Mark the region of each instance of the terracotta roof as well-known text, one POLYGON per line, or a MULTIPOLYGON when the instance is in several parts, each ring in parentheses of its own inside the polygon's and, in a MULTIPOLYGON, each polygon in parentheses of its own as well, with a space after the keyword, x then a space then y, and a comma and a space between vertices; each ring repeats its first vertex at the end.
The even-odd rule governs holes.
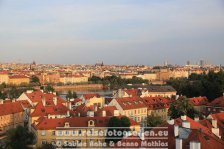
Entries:
POLYGON ((21 79, 28 78, 29 80, 30 77, 23 75, 12 75, 14 76, 9 76, 10 79, 21 79))
POLYGON ((133 97, 140 95, 139 94, 139 90, 137 89, 127 89, 123 91, 127 93, 127 94, 132 96, 133 97))
POLYGON ((68 110, 69 112, 70 110, 68 108, 61 103, 60 102, 55 105, 54 106, 53 101, 49 102, 50 101, 46 102, 46 107, 45 105, 44 107, 42 102, 40 102, 36 105, 35 110, 29 115, 32 117, 36 117, 47 116, 48 114, 53 115, 66 115, 68 110))
MULTIPOLYGON (((224 142, 212 133, 209 129, 197 122, 187 117, 187 121, 189 121, 191 126, 188 137, 186 138, 182 138, 183 140, 183 149, 189 149, 189 145, 191 141, 196 141, 201 143, 201 148, 204 149, 219 149, 223 148, 224 144, 224 142)), ((168 148, 171 149, 175 148, 175 141, 176 137, 174 135, 174 125, 171 125, 166 122, 159 127, 168 127, 168 144, 169 144, 168 148)), ((175 125, 179 125, 180 128, 182 128, 180 121, 183 121, 179 118, 175 120, 175 125)), ((188 128, 184 128, 182 129, 186 129, 188 128)), ((186 134, 185 135, 186 137, 186 134)))
POLYGON ((210 105, 208 106, 220 107, 224 107, 224 96, 220 96, 222 97, 217 98, 207 105, 210 105))
POLYGON ((99 99, 100 95, 99 94, 93 93, 91 94, 84 94, 83 96, 86 100, 94 97, 98 97, 99 99))
POLYGON ((122 98, 116 98, 116 100, 122 108, 122 109, 126 110, 133 109, 143 108, 147 108, 147 106, 145 102, 139 97, 126 97, 122 98))
POLYGON ((9 102, 1 104, 0 105, 0 116, 12 114, 17 113, 23 112, 24 111, 22 106, 21 106, 20 102, 9 102))
POLYGON ((199 106, 208 104, 208 100, 207 97, 197 97, 193 98, 189 98, 189 101, 195 106, 199 106))
MULTIPOLYGON (((39 124, 33 126, 38 130, 45 130, 56 129, 58 127, 64 127, 65 123, 68 122, 69 122, 70 127, 88 127, 88 122, 89 120, 93 120, 95 123, 95 127, 107 127, 109 121, 111 117, 75 117, 71 118, 64 118, 48 119, 46 118, 42 120, 39 124)), ((138 123, 134 122, 136 123, 131 123, 137 125, 138 125, 138 123)))
POLYGON ((102 116, 102 111, 105 111, 106 112, 106 116, 114 116, 114 111, 118 109, 114 106, 106 106, 100 109, 98 109, 98 111, 96 113, 97 116, 102 116))
POLYGON ((52 101, 53 97, 57 97, 57 101, 61 103, 65 103, 65 100, 58 96, 53 94, 54 93, 43 93, 42 91, 38 90, 36 91, 31 92, 33 93, 25 93, 28 98, 33 102, 38 102, 42 101, 43 96, 44 97, 46 101, 46 102, 51 101, 52 101))
POLYGON ((144 97, 141 99, 143 99, 148 107, 148 109, 158 109, 169 108, 170 103, 174 102, 173 101, 173 100, 163 97, 144 97))

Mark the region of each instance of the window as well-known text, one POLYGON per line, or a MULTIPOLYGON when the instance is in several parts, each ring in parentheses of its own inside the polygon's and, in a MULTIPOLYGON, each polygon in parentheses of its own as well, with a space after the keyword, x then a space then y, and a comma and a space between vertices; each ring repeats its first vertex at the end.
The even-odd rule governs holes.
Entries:
POLYGON ((46 131, 44 130, 42 130, 41 133, 42 136, 45 136, 46 135, 46 131))
POLYGON ((62 131, 58 131, 58 136, 62 136, 62 131))
POLYGON ((55 136, 55 131, 52 131, 52 135, 55 136))
POLYGON ((73 130, 72 133, 72 135, 76 135, 76 131, 73 130))
POLYGON ((82 133, 81 129, 80 131, 79 129, 78 134, 81 135, 82 133))
POLYGON ((70 134, 69 131, 65 131, 65 135, 68 136, 70 134))
POLYGON ((42 145, 47 144, 46 140, 42 140, 41 143, 42 145))

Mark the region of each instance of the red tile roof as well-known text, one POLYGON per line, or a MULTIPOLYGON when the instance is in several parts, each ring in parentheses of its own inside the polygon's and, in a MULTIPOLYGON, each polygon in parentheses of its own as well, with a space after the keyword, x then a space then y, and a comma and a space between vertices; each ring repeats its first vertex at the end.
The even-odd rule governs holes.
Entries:
MULTIPOLYGON (((69 122, 70 127, 88 127, 88 122, 89 120, 93 120, 95 123, 95 127, 107 127, 109 121, 111 117, 74 117, 72 118, 64 118, 48 119, 46 118, 41 121, 41 122, 36 125, 33 124, 34 127, 38 130, 47 130, 56 129, 58 127, 64 127, 65 123, 68 122, 69 122)), ((140 125, 139 124, 135 122, 130 124, 140 125)))
POLYGON ((30 115, 31 117, 35 117, 48 116, 48 114, 53 115, 66 115, 68 110, 69 112, 70 110, 68 108, 61 103, 60 102, 55 105, 54 106, 53 101, 49 102, 49 100, 47 104, 46 102, 46 107, 45 105, 44 107, 42 102, 40 102, 36 105, 35 109, 30 115))
MULTIPOLYGON (((224 145, 224 142, 212 133, 209 129, 197 122, 187 117, 187 121, 189 121, 191 126, 189 133, 190 133, 188 137, 185 139, 183 139, 183 149, 189 149, 189 145, 191 141, 196 141, 201 143, 201 148, 204 149, 222 149, 224 145)), ((160 126, 161 127, 168 127, 168 135, 169 133, 168 140, 168 144, 169 144, 168 148, 171 149, 175 148, 175 139, 176 137, 174 135, 174 125, 171 125, 167 123, 165 123, 160 126)), ((184 121, 179 118, 177 119, 175 119, 175 125, 179 125, 179 127, 182 127, 181 124, 184 121)))
POLYGON ((84 94, 83 97, 87 100, 94 97, 98 97, 99 99, 100 95, 99 94, 93 93, 91 94, 84 94))
POLYGON ((196 98, 191 98, 189 99, 190 103, 191 103, 195 106, 207 105, 208 104, 208 100, 207 97, 194 97, 196 98))
POLYGON ((174 102, 173 101, 173 100, 163 97, 143 97, 142 99, 144 100, 148 107, 148 109, 158 109, 169 108, 170 103, 174 102))
POLYGON ((38 90, 36 91, 31 92, 33 93, 25 93, 28 98, 33 102, 41 102, 43 97, 45 98, 46 102, 51 101, 52 101, 53 97, 57 97, 57 102, 64 103, 65 103, 65 100, 60 97, 55 95, 52 93, 43 93, 42 91, 38 90))
POLYGON ((12 114, 17 113, 23 112, 24 111, 22 106, 21 106, 20 102, 9 102, 1 104, 0 105, 0 116, 12 114))
POLYGON ((127 89, 123 91, 125 92, 129 95, 131 95, 131 97, 134 97, 139 95, 139 90, 137 89, 127 89))
POLYGON ((98 111, 96 113, 97 116, 102 116, 102 111, 105 111, 106 112, 106 116, 114 116, 114 111, 118 109, 114 106, 106 106, 100 109, 98 109, 98 111))
POLYGON ((21 79, 28 78, 29 80, 30 77, 23 75, 12 75, 14 76, 9 76, 10 79, 21 79))
POLYGON ((210 103, 209 102, 208 106, 219 107, 224 107, 224 96, 220 96, 222 97, 217 98, 210 103))
POLYGON ((122 109, 127 110, 132 109, 147 108, 146 103, 139 97, 126 97, 122 98, 116 98, 116 100, 122 108, 122 109))

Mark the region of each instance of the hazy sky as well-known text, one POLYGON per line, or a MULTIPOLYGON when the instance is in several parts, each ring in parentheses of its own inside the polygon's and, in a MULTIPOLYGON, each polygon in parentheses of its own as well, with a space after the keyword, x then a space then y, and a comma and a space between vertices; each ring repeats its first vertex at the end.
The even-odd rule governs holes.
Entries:
POLYGON ((174 64, 185 64, 188 59, 193 63, 203 59, 214 64, 224 64, 224 0, 0 0, 0 62, 31 62, 34 60, 38 63, 93 64, 102 61, 107 64, 143 64, 150 65, 161 64, 165 61, 174 64))

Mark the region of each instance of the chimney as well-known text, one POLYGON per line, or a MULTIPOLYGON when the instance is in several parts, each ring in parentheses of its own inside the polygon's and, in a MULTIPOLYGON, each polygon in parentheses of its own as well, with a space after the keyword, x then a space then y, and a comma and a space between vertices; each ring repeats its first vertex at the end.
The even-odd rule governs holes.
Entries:
POLYGON ((53 92, 54 95, 56 95, 56 92, 53 92))
POLYGON ((68 102, 67 105, 68 105, 68 109, 71 110, 72 110, 72 106, 71 102, 68 102))
POLYGON ((57 105, 57 97, 53 97, 54 106, 55 105, 57 105))
POLYGON ((46 106, 46 101, 44 95, 42 98, 42 102, 43 106, 46 106))
POLYGON ((80 117, 80 113, 78 113, 78 117, 80 117))
POLYGON ((190 149, 201 149, 201 143, 200 142, 192 141, 190 143, 190 149))
POLYGON ((212 126, 215 128, 217 128, 217 120, 213 119, 212 120, 212 126))
POLYGON ((26 93, 28 93, 28 94, 33 92, 33 90, 27 90, 26 93))
POLYGON ((106 117, 106 111, 104 109, 102 112, 102 117, 106 117))
POLYGON ((199 122, 199 117, 195 117, 194 120, 195 122, 199 122))
POLYGON ((175 140, 176 148, 174 149, 182 149, 182 139, 178 138, 175 140))
POLYGON ((44 93, 44 90, 39 90, 43 93, 44 93))
POLYGON ((94 112, 96 112, 98 108, 97 105, 94 105, 94 112))
POLYGON ((70 113, 71 112, 67 111, 67 117, 70 117, 70 113))
POLYGON ((186 121, 182 122, 182 127, 190 129, 190 122, 186 121))
POLYGON ((16 99, 12 99, 13 104, 15 101, 16 103, 16 99))
POLYGON ((180 117, 182 118, 181 119, 184 121, 188 120, 187 119, 187 116, 185 115, 180 117))
POLYGON ((179 127, 180 126, 176 125, 174 127, 174 135, 175 137, 179 136, 179 127))
POLYGON ((3 104, 4 102, 4 100, 2 99, 0 99, 0 104, 3 104))

